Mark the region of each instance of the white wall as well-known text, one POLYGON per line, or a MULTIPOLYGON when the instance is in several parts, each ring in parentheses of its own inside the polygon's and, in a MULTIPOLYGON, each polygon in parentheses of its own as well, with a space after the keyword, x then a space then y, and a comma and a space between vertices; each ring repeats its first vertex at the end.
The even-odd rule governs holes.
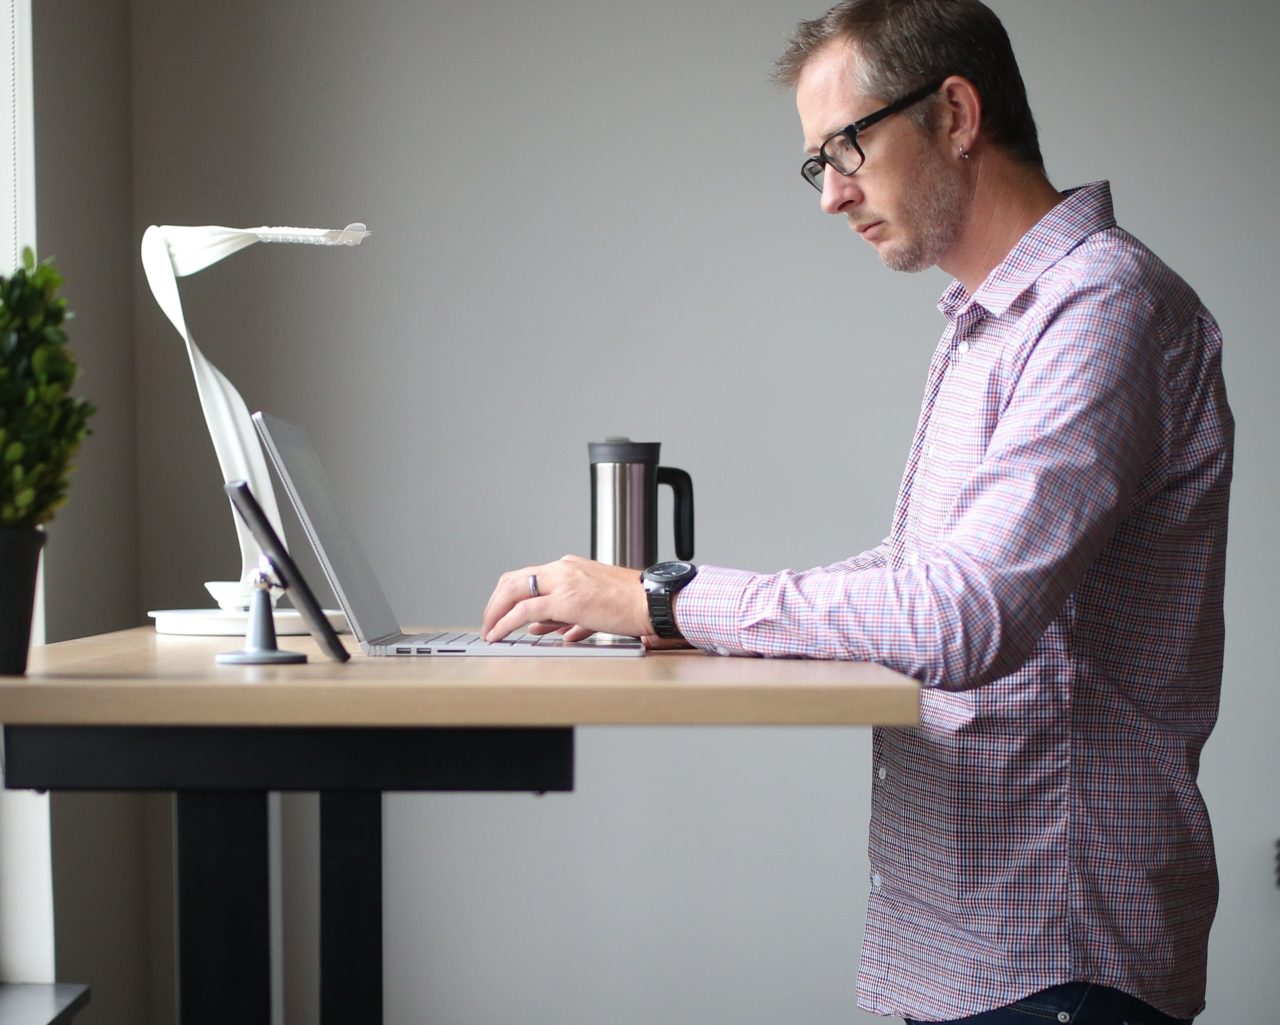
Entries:
MULTIPOLYGON (((397 609, 409 623, 475 621, 499 571, 589 546, 586 442, 617 432, 664 442, 664 456, 696 479, 700 561, 767 569, 832 561, 884 535, 940 318, 933 307, 943 277, 890 275, 835 219, 823 218, 799 176, 800 134, 790 97, 769 85, 768 71, 793 23, 822 4, 714 0, 374 3, 132 0, 133 239, 150 223, 371 225, 375 236, 356 252, 258 246, 182 284, 192 333, 250 403, 308 424, 397 609)), ((497 1023, 862 1021, 851 992, 862 918, 869 734, 863 730, 580 730, 578 791, 555 797, 418 795, 387 800, 387 1022, 497 1023)), ((1280 821, 1269 650, 1274 542, 1277 353, 1266 314, 1280 226, 1268 179, 1279 158, 1269 110, 1280 80, 1271 52, 1280 10, 1260 0, 1133 2, 997 2, 1020 56, 1055 183, 1111 178, 1119 217, 1196 286, 1226 331, 1228 387, 1240 426, 1228 582, 1229 643, 1221 723, 1205 753, 1202 777, 1218 837, 1224 897, 1212 941, 1208 1025, 1271 1020, 1279 1000, 1280 899, 1272 865, 1280 821)), ((205 603, 201 582, 235 571, 234 535, 181 346, 136 275, 140 609, 205 603)), ((290 965, 289 1021, 310 1020, 306 965, 290 965)), ((305 835, 306 815, 293 810, 285 829, 305 835)))

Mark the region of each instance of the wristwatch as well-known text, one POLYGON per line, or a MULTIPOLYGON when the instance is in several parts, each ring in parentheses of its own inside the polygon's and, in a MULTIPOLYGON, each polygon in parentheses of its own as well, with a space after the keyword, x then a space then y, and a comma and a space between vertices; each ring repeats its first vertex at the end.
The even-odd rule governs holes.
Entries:
POLYGON ((651 622, 657 636, 661 638, 684 639, 677 627, 673 616, 672 601, 674 595, 691 581, 697 573, 697 567, 691 563, 682 561, 669 561, 656 564, 643 571, 640 578, 645 589, 651 622))

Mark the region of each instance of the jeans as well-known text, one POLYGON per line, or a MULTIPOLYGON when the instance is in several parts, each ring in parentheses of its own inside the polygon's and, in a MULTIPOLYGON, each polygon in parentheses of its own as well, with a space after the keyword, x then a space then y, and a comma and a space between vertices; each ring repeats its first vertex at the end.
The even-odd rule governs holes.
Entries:
POLYGON ((907 1025, 1060 1025, 1162 1025, 1191 1025, 1190 1019, 1175 1019, 1116 989, 1084 982, 1072 982, 1047 989, 1004 1007, 943 1023, 919 1023, 906 1018, 907 1025))

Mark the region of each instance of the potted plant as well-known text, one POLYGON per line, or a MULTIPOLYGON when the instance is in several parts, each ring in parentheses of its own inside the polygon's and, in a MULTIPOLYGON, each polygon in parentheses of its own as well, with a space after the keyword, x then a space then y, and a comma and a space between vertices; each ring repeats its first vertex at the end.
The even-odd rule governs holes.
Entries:
POLYGON ((22 265, 7 278, 0 276, 0 674, 21 675, 26 671, 38 560, 46 536, 41 528, 65 501, 72 460, 88 432, 87 421, 96 409, 87 401, 68 394, 77 374, 77 363, 66 347, 67 337, 62 325, 68 317, 65 300, 56 294, 64 281, 48 260, 38 263, 31 248, 25 248, 22 265))

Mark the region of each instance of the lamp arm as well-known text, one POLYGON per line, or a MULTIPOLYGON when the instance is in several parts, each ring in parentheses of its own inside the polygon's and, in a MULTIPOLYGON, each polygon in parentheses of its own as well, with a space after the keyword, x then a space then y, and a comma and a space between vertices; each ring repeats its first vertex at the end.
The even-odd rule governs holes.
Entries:
MULTIPOLYGON (((224 480, 242 479, 248 482, 276 532, 283 539, 280 516, 266 462, 246 405, 235 387, 199 349, 186 326, 181 307, 173 265, 163 230, 153 225, 147 229, 142 241, 142 260, 154 297, 185 342, 205 419, 224 480)), ((221 607, 229 609, 246 608, 253 593, 261 554, 259 547, 242 520, 231 511, 241 552, 242 572, 238 586, 216 581, 206 585, 221 607)))

